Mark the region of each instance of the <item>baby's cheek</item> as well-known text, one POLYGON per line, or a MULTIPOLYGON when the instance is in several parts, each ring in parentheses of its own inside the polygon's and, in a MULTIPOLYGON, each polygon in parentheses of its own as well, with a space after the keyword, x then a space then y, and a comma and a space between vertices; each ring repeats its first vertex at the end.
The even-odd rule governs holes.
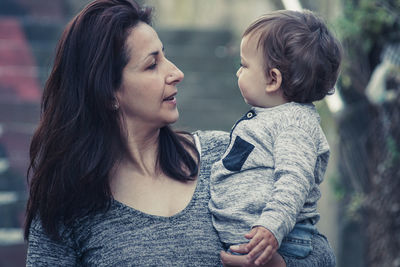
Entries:
POLYGON ((242 94, 245 93, 245 87, 242 80, 239 78, 238 81, 238 86, 240 90, 242 93, 242 94))
POLYGON ((241 93, 244 98, 246 98, 246 92, 243 87, 242 88, 239 84, 239 88, 241 93))

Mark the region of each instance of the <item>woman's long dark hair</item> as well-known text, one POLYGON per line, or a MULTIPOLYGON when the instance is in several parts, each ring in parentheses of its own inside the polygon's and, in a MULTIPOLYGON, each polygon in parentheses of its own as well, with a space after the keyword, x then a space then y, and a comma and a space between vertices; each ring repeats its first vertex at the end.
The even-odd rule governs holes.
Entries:
MULTIPOLYGON (((54 240, 60 239, 60 225, 69 226, 80 217, 107 210, 110 206, 112 196, 109 183, 109 173, 126 151, 119 112, 113 109, 114 96, 121 84, 122 72, 128 61, 125 43, 129 30, 140 22, 151 24, 151 8, 142 8, 132 0, 98 0, 91 3, 78 14, 67 26, 59 42, 53 68, 43 93, 40 124, 33 137, 30 148, 30 165, 27 173, 30 191, 26 214, 25 229, 25 239, 28 239, 30 226, 35 217, 39 218, 46 233, 54 240)), ((181 134, 176 133, 167 126, 160 130, 158 164, 163 172, 173 178, 184 181, 195 179, 198 169, 198 160, 190 152, 199 157, 194 144, 181 134)))

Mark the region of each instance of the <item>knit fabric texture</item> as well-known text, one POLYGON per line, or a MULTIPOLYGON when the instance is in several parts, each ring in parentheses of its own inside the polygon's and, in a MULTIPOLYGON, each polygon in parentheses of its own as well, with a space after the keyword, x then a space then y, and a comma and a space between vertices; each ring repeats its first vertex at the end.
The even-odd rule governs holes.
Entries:
POLYGON ((211 194, 210 209, 213 214, 213 222, 223 243, 234 244, 247 242, 243 235, 255 226, 263 226, 272 232, 280 245, 282 240, 293 228, 295 223, 308 219, 315 225, 319 219, 319 214, 317 210, 317 201, 321 196, 319 185, 322 181, 329 160, 329 146, 319 123, 319 116, 314 105, 291 102, 270 108, 253 108, 238 121, 232 129, 228 148, 220 160, 213 165, 211 176, 211 194))

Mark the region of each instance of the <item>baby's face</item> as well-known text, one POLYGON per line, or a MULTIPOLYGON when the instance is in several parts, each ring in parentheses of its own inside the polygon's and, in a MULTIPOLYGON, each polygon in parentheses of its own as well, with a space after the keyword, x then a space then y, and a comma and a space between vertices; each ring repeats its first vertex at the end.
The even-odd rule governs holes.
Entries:
POLYGON ((240 89, 242 95, 246 103, 253 106, 263 107, 265 103, 260 103, 264 98, 267 81, 264 73, 263 64, 263 56, 261 52, 257 47, 257 38, 254 38, 254 36, 246 36, 242 39, 240 47, 241 65, 239 69, 236 74, 238 81, 238 85, 240 89))
POLYGON ((238 85, 242 95, 246 103, 253 106, 266 108, 275 106, 281 103, 281 99, 277 100, 275 95, 267 92, 268 81, 264 69, 264 56, 261 50, 257 48, 257 44, 258 40, 257 36, 251 34, 243 37, 240 47, 241 65, 236 74, 238 81, 238 85))

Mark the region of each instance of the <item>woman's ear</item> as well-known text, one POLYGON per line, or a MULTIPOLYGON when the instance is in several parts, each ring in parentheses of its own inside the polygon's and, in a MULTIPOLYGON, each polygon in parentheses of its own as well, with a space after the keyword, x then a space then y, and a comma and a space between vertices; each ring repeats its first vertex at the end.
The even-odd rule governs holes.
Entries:
POLYGON ((276 92, 281 86, 282 80, 282 76, 280 71, 276 68, 272 68, 269 72, 270 81, 269 82, 266 86, 266 92, 269 93, 276 92))
POLYGON ((111 103, 111 109, 116 111, 120 108, 120 104, 118 96, 118 92, 116 92, 114 97, 111 103))

